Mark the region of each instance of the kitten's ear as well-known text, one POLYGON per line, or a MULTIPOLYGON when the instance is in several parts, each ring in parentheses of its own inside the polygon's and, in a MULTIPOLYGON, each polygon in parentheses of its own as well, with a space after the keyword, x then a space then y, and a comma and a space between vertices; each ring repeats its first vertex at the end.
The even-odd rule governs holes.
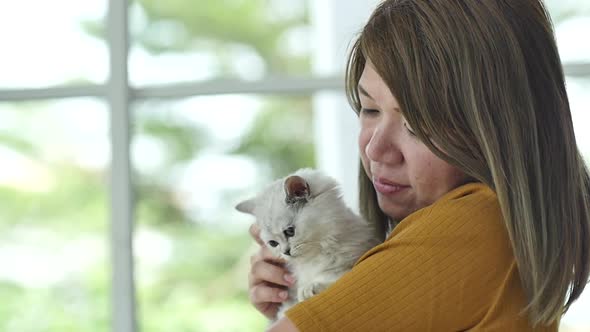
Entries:
POLYGON ((253 214, 253 212, 255 204, 255 199, 250 199, 243 201, 236 205, 235 208, 237 210, 244 213, 253 214))
POLYGON ((284 188, 286 196, 285 201, 288 205, 293 205, 297 203, 303 203, 307 202, 310 196, 310 189, 308 184, 301 176, 294 175, 287 178, 284 183, 284 188))

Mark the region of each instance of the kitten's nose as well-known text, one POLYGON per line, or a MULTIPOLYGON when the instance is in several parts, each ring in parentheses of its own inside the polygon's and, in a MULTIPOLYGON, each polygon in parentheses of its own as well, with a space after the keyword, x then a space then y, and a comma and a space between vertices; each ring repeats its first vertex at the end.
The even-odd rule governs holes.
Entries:
POLYGON ((285 252, 284 250, 284 254, 290 256, 291 256, 290 249, 289 247, 285 252))

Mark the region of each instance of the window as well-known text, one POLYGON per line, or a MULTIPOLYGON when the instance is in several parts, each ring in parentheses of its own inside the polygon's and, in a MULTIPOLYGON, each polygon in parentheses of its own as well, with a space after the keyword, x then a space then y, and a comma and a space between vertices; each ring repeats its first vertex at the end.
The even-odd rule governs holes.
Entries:
POLYGON ((154 331, 186 329, 193 331, 262 331, 267 323, 261 315, 255 313, 248 300, 247 277, 250 257, 256 248, 247 232, 253 218, 236 212, 233 207, 241 200, 254 194, 273 180, 301 167, 314 167, 311 96, 269 96, 244 94, 240 95, 206 96, 167 101, 146 100, 135 103, 133 108, 135 119, 132 153, 137 172, 136 183, 138 191, 136 226, 135 230, 136 282, 140 323, 143 331, 154 331))
POLYGON ((49 2, 29 0, 8 2, 0 4, 0 40, 2 40, 2 61, 0 61, 0 89, 29 88, 36 88, 54 86, 74 86, 86 83, 102 84, 106 81, 108 74, 108 47, 104 40, 98 37, 105 27, 102 21, 107 9, 107 0, 95 0, 82 2, 70 0, 58 0, 49 2))
POLYGON ((109 329, 108 309, 110 278, 107 268, 109 262, 107 234, 108 230, 107 210, 108 192, 105 177, 110 158, 107 108, 102 100, 87 98, 78 99, 6 102, 0 103, 0 157, 2 164, 0 175, 0 199, 3 207, 0 212, 0 293, 3 300, 0 306, 0 331, 96 331, 109 329))
POLYGON ((319 90, 342 89, 341 78, 332 76, 312 77, 309 43, 311 24, 307 1, 261 0, 197 5, 188 0, 169 3, 147 0, 131 2, 96 0, 80 3, 64 0, 45 5, 29 1, 0 5, 1 31, 7 42, 0 85, 0 150, 4 168, 0 178, 0 196, 9 209, 0 209, 0 256, 4 265, 0 269, 0 330, 13 331, 160 331, 175 328, 190 331, 261 330, 266 322, 247 302, 246 280, 248 251, 255 248, 246 231, 252 220, 232 209, 235 203, 272 179, 300 167, 315 167, 313 96, 319 90))

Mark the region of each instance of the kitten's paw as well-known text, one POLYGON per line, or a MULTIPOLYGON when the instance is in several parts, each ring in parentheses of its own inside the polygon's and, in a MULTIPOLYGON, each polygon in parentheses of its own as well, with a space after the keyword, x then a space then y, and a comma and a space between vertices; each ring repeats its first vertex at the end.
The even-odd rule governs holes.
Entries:
POLYGON ((302 301, 316 295, 326 288, 326 285, 322 284, 313 284, 306 287, 302 287, 298 289, 298 301, 302 301))
POLYGON ((298 291, 297 298, 298 296, 298 301, 303 301, 315 295, 313 291, 313 285, 305 287, 303 287, 299 288, 298 291))

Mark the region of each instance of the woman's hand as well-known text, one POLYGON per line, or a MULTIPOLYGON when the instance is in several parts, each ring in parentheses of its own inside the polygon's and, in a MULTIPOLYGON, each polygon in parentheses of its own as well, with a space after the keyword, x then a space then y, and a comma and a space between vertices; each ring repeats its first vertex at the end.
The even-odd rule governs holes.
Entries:
POLYGON ((295 282, 284 266, 285 261, 273 256, 270 251, 262 241, 259 236, 260 230, 255 223, 250 228, 250 234, 256 241, 261 246, 259 251, 251 257, 251 267, 249 275, 249 294, 250 302, 265 316, 270 319, 274 319, 280 306, 288 297, 287 288, 295 282))

